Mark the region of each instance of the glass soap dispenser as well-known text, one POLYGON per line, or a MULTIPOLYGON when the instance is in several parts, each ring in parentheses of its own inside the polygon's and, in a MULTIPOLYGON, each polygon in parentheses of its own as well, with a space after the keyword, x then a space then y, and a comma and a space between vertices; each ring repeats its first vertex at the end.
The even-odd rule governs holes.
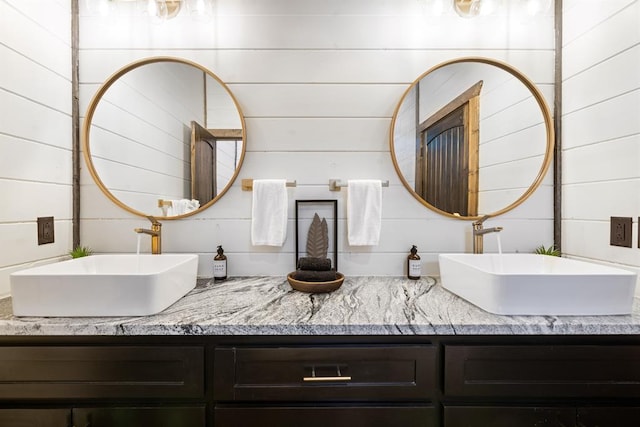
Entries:
POLYGON ((409 279, 416 280, 420 279, 421 273, 421 264, 420 257, 417 253, 417 247, 413 244, 410 253, 407 258, 407 266, 408 264, 407 270, 409 279))
POLYGON ((227 279, 227 258, 221 245, 217 247, 217 254, 214 258, 213 265, 213 269, 214 281, 219 281, 227 279))

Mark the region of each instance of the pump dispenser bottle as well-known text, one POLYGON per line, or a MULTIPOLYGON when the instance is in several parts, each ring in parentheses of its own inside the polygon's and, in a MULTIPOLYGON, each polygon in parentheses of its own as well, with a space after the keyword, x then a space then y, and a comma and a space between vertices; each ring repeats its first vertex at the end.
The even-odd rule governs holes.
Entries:
POLYGON ((421 273, 421 264, 420 257, 417 253, 417 246, 413 245, 407 258, 407 270, 409 279, 416 280, 420 279, 421 273))
POLYGON ((214 281, 219 281, 227 279, 227 258, 222 247, 223 246, 217 246, 217 254, 214 258, 213 265, 213 269, 214 281))

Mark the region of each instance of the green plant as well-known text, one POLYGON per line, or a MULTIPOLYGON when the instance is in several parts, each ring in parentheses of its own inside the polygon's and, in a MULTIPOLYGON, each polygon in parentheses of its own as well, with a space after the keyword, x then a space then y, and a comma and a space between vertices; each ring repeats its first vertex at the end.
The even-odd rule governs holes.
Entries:
POLYGON ((80 245, 76 247, 73 250, 69 251, 69 255, 73 258, 78 258, 88 256, 92 254, 93 252, 89 247, 81 246, 80 245))
POLYGON ((561 256, 561 254, 559 250, 555 248, 555 244, 548 247, 546 247, 542 245, 535 249, 535 253, 537 254, 553 256, 557 256, 557 257, 561 256))

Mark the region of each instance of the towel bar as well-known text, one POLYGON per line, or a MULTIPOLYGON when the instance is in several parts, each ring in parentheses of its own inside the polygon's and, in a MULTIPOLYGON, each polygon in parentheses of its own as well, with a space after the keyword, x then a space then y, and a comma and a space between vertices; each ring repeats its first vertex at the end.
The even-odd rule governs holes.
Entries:
MULTIPOLYGON (((343 183, 341 180, 337 179, 330 179, 329 182, 329 187, 330 191, 341 191, 342 186, 343 187, 347 187, 348 185, 347 183, 343 183)), ((382 181, 382 187, 389 187, 389 182, 388 180, 386 181, 382 181)))
MULTIPOLYGON (((253 189, 253 179, 249 178, 250 179, 242 179, 241 186, 242 190, 245 191, 252 191, 253 189)), ((295 181, 287 181, 286 183, 286 187, 296 187, 298 183, 294 180, 295 181)))
POLYGON ((161 208, 163 216, 167 216, 169 207, 173 207, 173 204, 171 200, 168 200, 158 199, 158 207, 161 208))

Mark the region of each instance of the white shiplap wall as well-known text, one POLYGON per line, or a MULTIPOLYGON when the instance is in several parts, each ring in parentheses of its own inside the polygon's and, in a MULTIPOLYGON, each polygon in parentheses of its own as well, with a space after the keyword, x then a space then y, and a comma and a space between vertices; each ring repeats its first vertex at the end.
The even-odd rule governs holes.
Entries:
POLYGON ((71 109, 71 8, 69 0, 0 0, 0 113, 0 193, 2 200, 0 207, 0 296, 9 294, 9 273, 39 263, 57 259, 68 251, 71 245, 72 196, 71 137, 72 132, 71 109), (38 246, 36 218, 42 216, 55 216, 55 243, 38 246))
POLYGON ((564 0, 563 45, 563 217, 563 252, 570 256, 619 265, 633 269, 640 269, 640 253, 637 242, 638 215, 640 210, 640 0, 626 0, 588 1, 564 0), (633 248, 609 246, 610 216, 634 217, 633 248))
MULTIPOLYGON (((425 15, 424 2, 415 0, 262 0, 216 0, 216 18, 210 23, 200 23, 183 14, 159 27, 125 15, 105 19, 82 12, 80 44, 81 113, 85 111, 92 94, 112 72, 127 63, 146 56, 169 55, 190 59, 207 67, 227 83, 245 112, 247 127, 247 154, 239 178, 285 178, 297 181, 298 187, 289 190, 290 208, 287 243, 281 248, 252 247, 250 241, 251 193, 240 191, 240 181, 216 204, 204 212, 187 219, 163 222, 163 244, 165 252, 193 252, 201 254, 200 275, 211 276, 211 257, 217 245, 222 243, 229 257, 230 275, 283 275, 294 268, 294 199, 338 198, 339 202, 340 231, 339 242, 340 270, 349 275, 402 275, 408 249, 415 243, 423 257, 425 273, 437 273, 437 253, 471 250, 470 223, 440 217, 419 204, 402 186, 391 161, 388 143, 391 116, 401 96, 415 78, 439 62, 463 56, 485 56, 507 61, 528 75, 546 94, 553 94, 554 68, 554 34, 552 14, 528 19, 508 13, 474 19, 463 19, 450 12, 437 19, 425 15), (390 181, 390 187, 383 190, 383 223, 379 247, 350 247, 346 242, 346 190, 332 194, 326 185, 330 179, 377 178, 390 181)), ((102 252, 135 251, 136 237, 131 229, 145 224, 145 219, 130 215, 110 203, 98 190, 86 172, 82 176, 82 243, 102 252)), ((501 241, 505 250, 527 252, 541 244, 552 244, 553 217, 552 190, 546 186, 517 209, 489 223, 505 226, 501 241)), ((488 251, 495 251, 496 245, 489 236, 485 245, 488 251)))

